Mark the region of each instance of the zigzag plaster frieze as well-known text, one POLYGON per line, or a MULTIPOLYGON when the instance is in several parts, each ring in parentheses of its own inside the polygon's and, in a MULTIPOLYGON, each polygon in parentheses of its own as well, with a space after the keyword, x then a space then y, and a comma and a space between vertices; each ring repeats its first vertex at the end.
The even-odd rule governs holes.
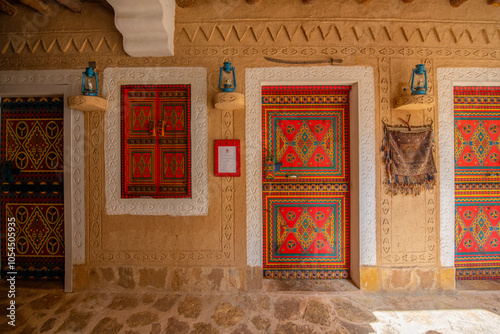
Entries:
MULTIPOLYGON (((250 46, 263 44, 270 45, 310 44, 347 45, 355 47, 376 45, 413 47, 417 45, 423 47, 469 48, 476 46, 488 47, 498 50, 500 39, 500 30, 498 22, 435 22, 431 23, 421 22, 417 23, 407 22, 387 22, 383 20, 363 22, 355 21, 333 22, 305 22, 300 24, 269 20, 270 22, 243 23, 223 21, 208 23, 180 23, 176 25, 175 41, 176 55, 184 48, 191 44, 200 45, 216 44, 219 49, 225 45, 238 47, 242 44, 250 46)), ((8 33, 0 34, 0 54, 92 53, 112 53, 123 54, 123 39, 119 32, 92 32, 67 33, 57 32, 50 35, 46 32, 35 33, 25 36, 21 33, 8 33)))
POLYGON ((104 32, 97 34, 94 32, 82 32, 74 33, 69 34, 63 33, 58 33, 48 36, 45 34, 38 34, 30 35, 29 38, 22 35, 12 34, 0 34, 0 54, 7 54, 12 53, 17 54, 28 53, 32 54, 41 53, 74 53, 97 52, 114 52, 124 54, 122 46, 122 37, 118 32, 114 33, 104 32))
POLYGON ((454 21, 450 22, 406 22, 386 20, 351 20, 332 22, 313 22, 297 23, 305 20, 297 18, 291 22, 276 21, 274 20, 246 22, 222 21, 210 23, 180 23, 176 25, 175 43, 203 43, 222 42, 231 43, 238 42, 242 43, 283 42, 289 43, 298 42, 339 42, 413 44, 418 43, 487 44, 494 44, 500 41, 500 29, 497 22, 454 21))

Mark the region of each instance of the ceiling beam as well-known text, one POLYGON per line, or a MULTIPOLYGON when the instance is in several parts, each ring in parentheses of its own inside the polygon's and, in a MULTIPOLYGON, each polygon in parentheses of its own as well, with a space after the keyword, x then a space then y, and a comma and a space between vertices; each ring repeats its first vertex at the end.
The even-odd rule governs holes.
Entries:
POLYGON ((450 5, 453 7, 458 7, 462 5, 463 4, 469 0, 450 0, 450 5))
POLYGON ((112 6, 105 0, 98 0, 96 1, 102 5, 100 6, 102 6, 109 11, 114 12, 114 10, 112 6))
POLYGON ((16 8, 5 0, 0 0, 0 11, 5 13, 11 16, 15 14, 17 10, 16 9, 16 8))
POLYGON ((49 7, 43 2, 39 0, 20 0, 18 1, 34 9, 44 15, 46 15, 50 14, 51 11, 49 7))
POLYGON ((84 9, 83 3, 79 0, 57 0, 55 1, 63 5, 69 9, 73 12, 78 13, 82 13, 84 9))

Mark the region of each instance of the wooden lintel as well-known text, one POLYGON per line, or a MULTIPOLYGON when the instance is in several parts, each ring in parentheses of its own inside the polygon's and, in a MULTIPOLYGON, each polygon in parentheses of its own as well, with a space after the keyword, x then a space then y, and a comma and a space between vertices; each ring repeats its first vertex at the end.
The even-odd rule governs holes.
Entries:
POLYGON ((247 4, 252 5, 258 5, 256 4, 260 3, 261 0, 246 0, 247 4))
POLYGON ((197 0, 176 0, 176 3, 179 7, 184 8, 189 7, 195 4, 197 0))
POLYGON ((63 5, 69 9, 73 12, 78 13, 82 13, 84 9, 83 3, 79 0, 57 0, 55 1, 63 5))
POLYGON ((357 4, 365 4, 371 1, 372 0, 355 0, 359 3, 357 4))
POLYGON ((47 5, 43 2, 39 0, 20 0, 18 1, 34 9, 44 15, 46 15, 50 14, 51 11, 48 5, 47 5))
POLYGON ((410 3, 414 1, 415 0, 401 0, 405 3, 410 3))
POLYGON ((307 5, 311 5, 317 0, 303 0, 303 3, 307 5))
POLYGON ((0 0, 0 11, 5 13, 11 16, 15 14, 17 10, 16 9, 16 8, 5 0, 0 0))
POLYGON ((450 0, 450 5, 453 7, 458 7, 462 5, 463 4, 469 0, 450 0))
POLYGON ((488 4, 491 5, 496 6, 500 6, 500 0, 488 0, 488 4))

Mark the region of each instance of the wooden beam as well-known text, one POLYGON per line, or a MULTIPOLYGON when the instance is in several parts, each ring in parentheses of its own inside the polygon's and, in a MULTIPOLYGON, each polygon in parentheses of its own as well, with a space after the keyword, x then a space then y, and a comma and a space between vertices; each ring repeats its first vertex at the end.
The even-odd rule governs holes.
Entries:
POLYGON ((488 0, 488 4, 491 5, 496 6, 496 7, 500 6, 500 0, 488 0))
POLYGON ((258 5, 256 4, 260 3, 261 0, 246 0, 247 4, 252 5, 258 5))
POLYGON ((355 0, 359 3, 357 4, 364 4, 369 2, 372 0, 355 0))
POLYGON ((195 4, 197 0, 176 0, 176 3, 179 7, 184 8, 189 7, 195 4))
POLYGON ((463 4, 469 0, 450 0, 450 5, 453 7, 458 7, 462 5, 463 4))
POLYGON ((415 0, 401 0, 405 3, 410 3, 414 1, 415 0))
POLYGON ((100 6, 102 6, 109 11, 114 13, 114 8, 105 0, 98 0, 96 1, 102 5, 100 6))
POLYGON ((303 3, 307 5, 310 5, 315 4, 313 3, 317 0, 303 0, 303 3))
POLYGON ((1 11, 11 16, 15 14, 17 10, 16 9, 16 8, 5 0, 0 0, 0 11, 1 11))
POLYGON ((69 9, 73 12, 78 13, 82 13, 84 9, 83 3, 79 0, 57 0, 55 1, 63 5, 69 9))
POLYGON ((34 9, 44 15, 48 15, 51 12, 49 7, 43 2, 39 0, 20 0, 18 1, 34 9))

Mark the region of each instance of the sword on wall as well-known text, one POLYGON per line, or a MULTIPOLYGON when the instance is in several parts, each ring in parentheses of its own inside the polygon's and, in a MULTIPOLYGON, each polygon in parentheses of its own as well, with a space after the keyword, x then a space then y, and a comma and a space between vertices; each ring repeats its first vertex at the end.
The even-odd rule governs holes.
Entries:
POLYGON ((341 63, 344 61, 341 59, 336 59, 330 58, 322 60, 311 60, 301 61, 278 59, 270 57, 264 57, 267 61, 276 62, 274 63, 293 64, 326 64, 324 63, 330 64, 341 63))

